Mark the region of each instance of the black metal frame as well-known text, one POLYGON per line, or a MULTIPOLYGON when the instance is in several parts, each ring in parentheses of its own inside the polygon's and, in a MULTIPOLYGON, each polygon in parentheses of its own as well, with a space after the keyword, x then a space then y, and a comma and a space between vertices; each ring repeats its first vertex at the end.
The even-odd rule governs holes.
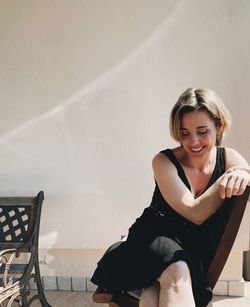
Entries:
POLYGON ((44 295, 39 266, 38 251, 39 231, 42 206, 45 194, 41 190, 36 197, 0 197, 0 275, 1 279, 0 302, 1 307, 3 302, 8 302, 7 307, 11 307, 13 302, 18 302, 20 306, 29 307, 34 300, 40 300, 42 307, 51 307, 44 295), (37 286, 37 293, 30 297, 30 290, 29 281, 33 278, 37 286), (27 263, 16 263, 20 255, 25 253, 28 258, 27 263))

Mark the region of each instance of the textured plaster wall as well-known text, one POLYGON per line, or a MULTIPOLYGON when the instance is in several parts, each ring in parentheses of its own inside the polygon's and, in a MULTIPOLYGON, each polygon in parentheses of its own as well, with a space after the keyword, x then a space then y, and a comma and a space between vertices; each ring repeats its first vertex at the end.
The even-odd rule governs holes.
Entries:
MULTIPOLYGON (((0 132, 0 195, 33 195, 42 189, 46 193, 42 217, 40 247, 48 249, 102 249, 120 238, 141 212, 150 202, 154 184, 151 167, 151 161, 154 154, 164 148, 175 146, 168 133, 168 119, 170 110, 181 92, 189 86, 213 88, 224 100, 233 115, 233 127, 224 144, 237 148, 248 160, 250 155, 249 139, 250 50, 250 5, 250 1, 210 0, 201 1, 197 0, 181 1, 168 0, 106 1, 68 1, 64 0, 22 1, 0 1, 0 105, 1 109, 0 132)), ((249 248, 249 211, 246 216, 242 232, 235 248, 239 250, 249 248)))

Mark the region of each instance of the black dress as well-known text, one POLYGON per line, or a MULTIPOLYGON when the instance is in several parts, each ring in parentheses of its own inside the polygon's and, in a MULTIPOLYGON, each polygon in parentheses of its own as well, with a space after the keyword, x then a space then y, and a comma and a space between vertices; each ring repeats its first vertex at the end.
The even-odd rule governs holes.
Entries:
MULTIPOLYGON (((113 292, 130 291, 144 288, 153 284, 154 282, 169 265, 179 260, 185 261, 189 266, 192 282, 192 287, 195 301, 197 307, 205 307, 212 298, 212 292, 207 283, 206 278, 207 269, 216 248, 216 242, 219 242, 219 231, 217 239, 216 225, 220 225, 220 220, 223 215, 223 208, 219 210, 202 225, 196 225, 191 222, 180 215, 169 205, 165 201, 156 182, 154 194, 150 206, 145 209, 141 215, 130 228, 127 240, 123 242, 112 245, 106 252, 98 264, 97 268, 92 276, 91 281, 101 287, 108 289, 113 292)), ((206 189, 210 187, 225 171, 225 150, 221 147, 217 147, 217 152, 215 168, 206 189)), ((177 169, 179 177, 190 190, 190 185, 180 164, 171 149, 162 151, 171 161, 177 169)))

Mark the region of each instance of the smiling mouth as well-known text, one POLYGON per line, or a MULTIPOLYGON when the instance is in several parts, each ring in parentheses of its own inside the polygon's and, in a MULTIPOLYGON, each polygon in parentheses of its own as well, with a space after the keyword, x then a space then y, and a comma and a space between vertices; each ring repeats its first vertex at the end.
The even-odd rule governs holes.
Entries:
POLYGON ((201 151, 203 151, 201 150, 205 147, 200 146, 202 147, 196 148, 191 148, 191 151, 197 153, 201 151))

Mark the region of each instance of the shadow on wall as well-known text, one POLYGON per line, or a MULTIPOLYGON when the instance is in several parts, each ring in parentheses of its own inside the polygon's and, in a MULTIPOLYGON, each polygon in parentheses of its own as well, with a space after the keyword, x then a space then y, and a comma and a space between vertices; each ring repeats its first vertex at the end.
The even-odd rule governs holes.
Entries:
POLYGON ((9 103, 1 103, 2 111, 5 115, 1 120, 0 129, 0 135, 4 136, 32 118, 37 118, 50 111, 57 106, 80 98, 87 93, 96 82, 100 84, 107 79, 107 71, 125 64, 128 60, 121 60, 135 53, 143 45, 154 37, 163 21, 167 21, 179 5, 174 0, 168 1, 158 1, 157 5, 153 2, 144 1, 122 3, 115 1, 106 1, 102 3, 94 1, 83 2, 74 0, 69 7, 64 1, 54 1, 32 2, 27 5, 7 2, 1 5, 0 15, 2 14, 0 31, 1 41, 0 52, 4 55, 0 61, 2 74, 0 75, 1 93, 1 100, 9 103))

